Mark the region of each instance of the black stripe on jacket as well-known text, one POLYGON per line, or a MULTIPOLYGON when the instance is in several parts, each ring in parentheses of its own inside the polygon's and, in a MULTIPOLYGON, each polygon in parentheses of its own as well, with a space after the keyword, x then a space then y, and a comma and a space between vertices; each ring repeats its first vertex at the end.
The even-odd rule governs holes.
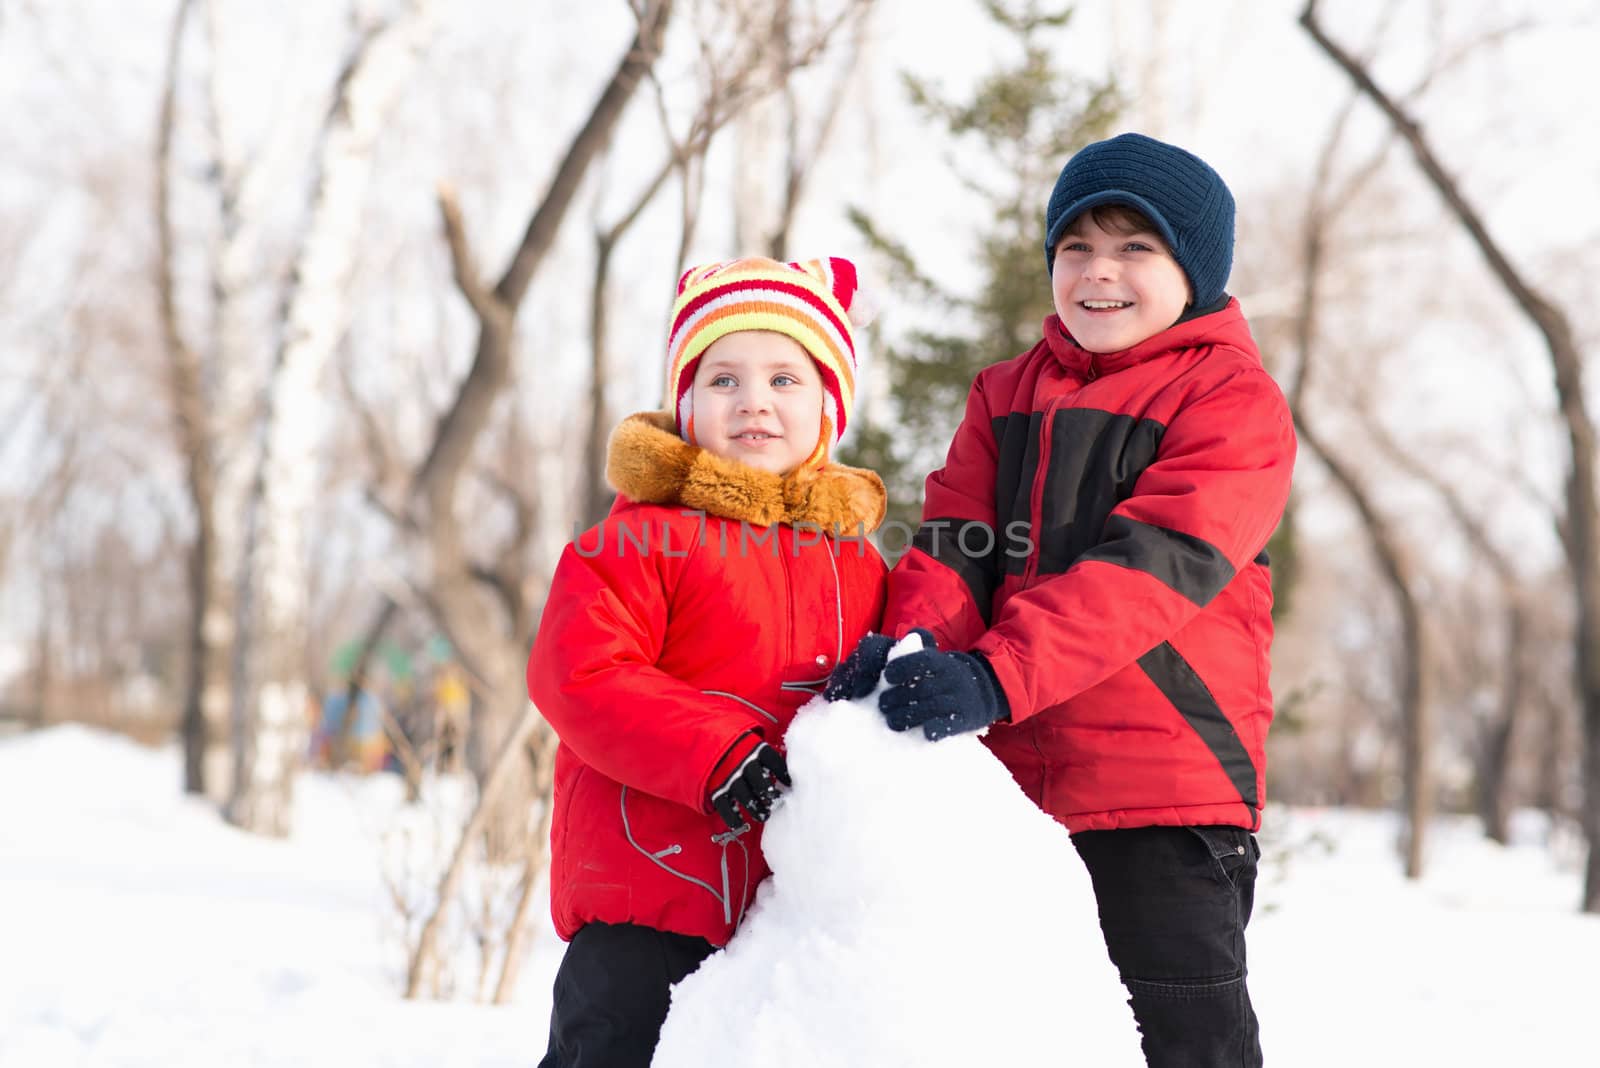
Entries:
POLYGON ((1198 734, 1216 758, 1244 803, 1256 811, 1261 807, 1256 787, 1257 771, 1246 747, 1197 672, 1170 643, 1164 642, 1138 659, 1139 666, 1198 734))
POLYGON ((991 420, 998 456, 995 490, 996 527, 1001 543, 1001 558, 999 568, 1002 574, 1023 574, 1030 554, 1032 517, 1030 513, 1031 496, 1039 464, 1040 436, 1043 413, 1014 412, 1007 416, 991 420))
POLYGON ((1132 494, 1136 481, 1154 459, 1166 427, 1157 421, 1080 407, 1057 411, 1052 419, 1050 448, 1036 538, 1039 543, 1038 576, 1065 573, 1083 554, 1103 541, 1107 520, 1113 508, 1132 494))
POLYGON ((1204 608, 1233 578, 1236 571, 1220 550, 1203 539, 1122 516, 1113 516, 1106 522, 1103 542, 1082 556, 1083 560, 1100 560, 1149 574, 1196 605, 1204 608))

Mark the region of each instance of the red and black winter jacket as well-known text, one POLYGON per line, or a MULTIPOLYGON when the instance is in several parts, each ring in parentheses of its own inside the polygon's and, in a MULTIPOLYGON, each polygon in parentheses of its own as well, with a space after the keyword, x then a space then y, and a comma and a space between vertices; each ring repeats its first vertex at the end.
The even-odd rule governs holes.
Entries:
POLYGON ((1287 503, 1296 444, 1287 403, 1261 361, 1236 299, 1221 310, 1173 326, 1127 351, 1095 355, 1076 346, 1056 315, 1045 319, 1043 340, 1026 353, 979 373, 943 468, 928 477, 923 525, 890 576, 884 630, 898 636, 917 625, 931 628, 941 648, 978 651, 988 659, 1009 700, 1011 721, 995 725, 984 739, 1037 804, 1072 830, 1217 823, 1257 829, 1263 800, 1265 740, 1273 709, 1269 683, 1272 598, 1265 547, 1287 503))
POLYGON ((708 795, 763 740, 779 748, 794 713, 820 690, 839 658, 881 620, 885 567, 876 550, 857 533, 875 528, 884 514, 884 490, 876 474, 834 465, 782 478, 715 456, 678 439, 668 412, 627 419, 612 436, 607 476, 621 494, 607 519, 569 545, 558 564, 528 667, 529 696, 558 734, 551 836, 551 906, 556 929, 567 940, 588 922, 633 923, 726 944, 767 874, 759 824, 744 834, 731 833, 709 806, 708 795))

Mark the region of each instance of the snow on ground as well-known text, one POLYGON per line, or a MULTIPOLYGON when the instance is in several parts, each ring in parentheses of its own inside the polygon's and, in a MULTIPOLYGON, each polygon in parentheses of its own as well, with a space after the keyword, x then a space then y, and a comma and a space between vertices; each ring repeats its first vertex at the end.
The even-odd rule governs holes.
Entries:
POLYGON ((1474 819, 1440 818, 1428 830, 1426 875, 1415 885, 1404 878, 1396 855, 1401 823, 1394 815, 1334 810, 1274 810, 1267 813, 1272 835, 1263 839, 1264 882, 1250 929, 1251 985, 1269 1061, 1292 1065, 1588 1065, 1600 1063, 1590 1026, 1600 985, 1593 972, 1600 957, 1600 916, 1578 914, 1581 852, 1569 835, 1553 834, 1539 814, 1528 813, 1517 845, 1502 848, 1482 836, 1474 819))
MULTIPOLYGON (((101 733, 64 727, 0 740, 0 1068, 334 1065, 400 1068, 532 1065, 542 1056, 548 1020, 549 983, 561 951, 545 924, 513 1005, 407 1003, 397 996, 399 960, 379 859, 381 838, 403 807, 395 781, 309 774, 302 779, 296 834, 286 842, 262 841, 226 827, 206 804, 178 795, 181 770, 176 747, 153 751, 101 733)), ((1432 829, 1428 875, 1417 885, 1402 879, 1394 853, 1395 821, 1389 814, 1277 808, 1268 812, 1261 888, 1251 929, 1252 983, 1269 1063, 1292 1066, 1578 1064, 1592 1062, 1593 962, 1600 959, 1600 918, 1577 915, 1577 850, 1546 848, 1543 822, 1526 820, 1517 846, 1502 849, 1480 838, 1469 820, 1442 820, 1432 829)), ((1058 968, 1031 981, 1061 983, 1060 1052, 1050 1063, 1097 1063, 1072 1015, 1078 976, 1058 968)), ((916 967, 940 966, 946 941, 935 933, 916 967)), ((947 872, 983 861, 981 852, 948 860, 947 872)), ((962 1006, 954 999, 929 1014, 958 1017, 962 1006)), ((813 1032, 828 1035, 839 1022, 818 1018, 813 1032)), ((1069 881, 1062 898, 1082 901, 1069 881)))
MULTIPOLYGON (((540 1006, 498 1010, 471 1004, 410 1004, 398 998, 401 955, 379 863, 381 834, 400 804, 400 785, 389 775, 365 781, 326 775, 305 775, 297 799, 296 834, 289 842, 260 839, 225 826, 207 803, 181 796, 181 762, 176 747, 153 752, 119 738, 74 726, 0 741, 0 1065, 4 1068, 320 1065, 526 1066, 542 1054, 547 1025, 540 1006)), ((559 942, 545 952, 552 970, 559 942)))

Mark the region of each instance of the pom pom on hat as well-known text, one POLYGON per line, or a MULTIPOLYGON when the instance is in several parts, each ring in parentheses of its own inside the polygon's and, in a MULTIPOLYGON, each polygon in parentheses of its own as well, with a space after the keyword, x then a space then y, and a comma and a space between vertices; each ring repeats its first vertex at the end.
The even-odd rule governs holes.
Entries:
POLYGON ((853 329, 864 322, 854 318, 869 308, 858 296, 857 270, 851 260, 835 257, 786 263, 756 256, 702 265, 687 270, 680 280, 668 337, 668 398, 681 436, 692 418, 692 388, 700 356, 719 338, 742 330, 767 330, 790 336, 806 350, 818 367, 824 390, 824 412, 833 431, 823 447, 835 444, 845 429, 854 402, 856 359, 853 329))

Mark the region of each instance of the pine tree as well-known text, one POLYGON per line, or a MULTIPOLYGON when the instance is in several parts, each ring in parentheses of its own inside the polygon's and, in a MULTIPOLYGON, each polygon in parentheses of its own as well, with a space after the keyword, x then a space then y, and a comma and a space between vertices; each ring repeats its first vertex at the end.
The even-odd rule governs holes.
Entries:
MULTIPOLYGON (((941 98, 932 84, 907 74, 902 76, 914 106, 949 133, 966 158, 986 162, 984 175, 962 173, 961 179, 982 201, 992 222, 973 240, 983 279, 975 294, 952 293, 922 271, 905 242, 882 232, 864 212, 852 210, 852 222, 887 268, 890 284, 916 301, 923 324, 880 347, 889 369, 893 411, 889 419, 858 428, 843 459, 881 472, 890 491, 890 519, 914 528, 920 518, 924 475, 941 465, 974 376, 984 367, 1019 354, 1039 339, 1042 320, 1053 310, 1043 251, 1045 205, 1058 170, 1077 148, 1103 137, 1121 107, 1114 81, 1090 81, 1057 68, 1054 58, 1072 15, 1072 8, 1047 10, 1030 0, 1015 11, 999 0, 984 0, 986 15, 1017 42, 1018 59, 981 79, 968 101, 957 103, 941 98)), ((904 539, 884 539, 886 555, 904 550, 904 539)))

